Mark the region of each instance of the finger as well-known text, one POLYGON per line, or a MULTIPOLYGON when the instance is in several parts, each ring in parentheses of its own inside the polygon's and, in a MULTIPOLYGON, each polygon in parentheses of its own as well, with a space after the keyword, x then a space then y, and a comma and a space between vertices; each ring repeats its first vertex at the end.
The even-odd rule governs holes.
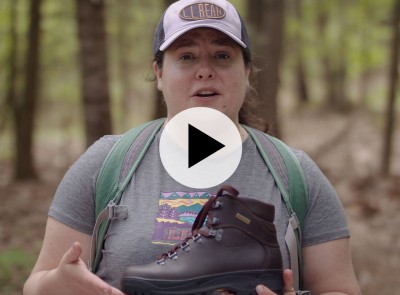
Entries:
POLYGON ((286 293, 287 292, 293 292, 295 291, 293 287, 293 274, 292 270, 288 269, 285 269, 283 273, 284 287, 283 291, 286 293))
POLYGON ((125 295, 121 291, 113 287, 91 272, 86 268, 84 268, 80 275, 80 279, 81 278, 86 290, 91 290, 95 293, 93 294, 110 295, 125 295))
POLYGON ((262 285, 258 285, 256 288, 256 291, 258 295, 276 295, 276 293, 275 293, 268 288, 262 285))
MULTIPOLYGON (((290 269, 286 269, 283 273, 284 286, 283 291, 285 295, 290 295, 295 294, 295 291, 293 287, 293 274, 291 270, 290 269)), ((258 285, 256 288, 256 291, 258 295, 277 295, 268 288, 262 285, 258 285)))
POLYGON ((112 293, 109 294, 114 295, 125 295, 123 292, 118 289, 114 288, 112 288, 112 293))
POLYGON ((68 250, 64 255, 62 259, 62 261, 64 261, 69 264, 75 263, 79 261, 81 253, 82 253, 82 248, 79 242, 75 242, 68 250))
POLYGON ((100 287, 100 293, 98 294, 117 295, 126 295, 123 292, 118 289, 113 287, 109 285, 103 281, 101 285, 102 285, 101 287, 99 286, 98 285, 96 289, 100 287))

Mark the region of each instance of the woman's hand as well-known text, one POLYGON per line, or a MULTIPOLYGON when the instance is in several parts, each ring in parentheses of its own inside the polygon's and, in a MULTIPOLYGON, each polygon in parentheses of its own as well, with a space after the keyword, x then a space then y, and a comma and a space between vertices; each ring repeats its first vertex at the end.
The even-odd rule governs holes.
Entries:
MULTIPOLYGON (((121 291, 107 284, 97 276, 90 272, 85 264, 80 257, 82 252, 82 248, 79 242, 75 242, 62 258, 58 267, 55 271, 56 272, 55 277, 58 284, 66 286, 66 292, 62 292, 62 294, 99 294, 124 295, 121 291)), ((57 294, 61 294, 61 292, 57 292, 57 294)))
POLYGON ((37 273, 30 279, 31 283, 25 285, 24 294, 47 294, 70 295, 74 295, 78 294, 83 295, 97 295, 101 294, 116 295, 124 295, 121 291, 111 286, 89 271, 87 267, 81 258, 82 251, 82 247, 79 242, 75 242, 67 251, 63 256, 57 268, 49 271, 41 271, 37 273))
MULTIPOLYGON (((295 291, 293 287, 293 274, 291 270, 290 269, 286 269, 283 273, 284 287, 283 291, 285 295, 295 295, 295 291)), ((257 294, 260 295, 276 295, 276 293, 275 293, 265 286, 261 285, 260 285, 256 287, 257 294)))

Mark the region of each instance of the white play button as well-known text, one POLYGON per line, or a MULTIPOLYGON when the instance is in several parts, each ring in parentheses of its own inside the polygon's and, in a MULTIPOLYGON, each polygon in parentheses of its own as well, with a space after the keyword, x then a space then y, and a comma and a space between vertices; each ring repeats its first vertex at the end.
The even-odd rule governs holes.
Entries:
POLYGON ((237 128, 231 120, 224 114, 214 109, 202 107, 196 107, 181 112, 173 117, 166 125, 161 136, 160 143, 160 154, 161 160, 166 170, 175 180, 184 185, 193 188, 205 188, 217 186, 221 184, 233 174, 240 162, 242 151, 242 143, 240 134, 237 128))

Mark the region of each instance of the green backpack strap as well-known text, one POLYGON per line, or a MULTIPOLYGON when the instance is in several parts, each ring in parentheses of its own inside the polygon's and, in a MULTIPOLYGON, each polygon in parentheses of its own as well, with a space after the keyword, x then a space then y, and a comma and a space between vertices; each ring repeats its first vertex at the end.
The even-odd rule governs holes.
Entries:
POLYGON ((289 219, 288 226, 285 238, 290 254, 291 267, 293 271, 295 286, 296 289, 302 288, 303 277, 302 270, 301 239, 301 232, 304 227, 305 219, 307 211, 308 199, 308 189, 303 170, 299 161, 290 148, 280 140, 255 129, 251 128, 247 126, 243 126, 247 131, 254 141, 261 155, 269 169, 279 189, 289 215, 289 219))
POLYGON ((110 151, 105 160, 101 168, 96 182, 95 197, 95 211, 96 221, 92 236, 89 267, 92 272, 96 272, 102 257, 102 250, 104 241, 104 237, 112 220, 118 218, 122 219, 127 217, 127 208, 119 205, 123 192, 130 181, 139 164, 157 133, 166 119, 159 119, 144 124, 129 131, 120 138, 110 151))

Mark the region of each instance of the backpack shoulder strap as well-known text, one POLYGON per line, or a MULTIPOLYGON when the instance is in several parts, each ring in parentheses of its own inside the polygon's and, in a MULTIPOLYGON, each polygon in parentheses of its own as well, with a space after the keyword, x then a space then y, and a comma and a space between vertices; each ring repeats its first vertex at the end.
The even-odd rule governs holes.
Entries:
POLYGON ((112 219, 119 218, 127 218, 127 208, 119 205, 123 192, 130 181, 139 164, 157 133, 166 119, 159 119, 144 124, 138 127, 131 129, 120 138, 109 152, 101 168, 96 182, 95 191, 95 209, 96 223, 93 231, 90 255, 89 268, 92 272, 96 272, 102 256, 102 249, 105 235, 112 219))
POLYGON ((280 140, 255 129, 251 128, 247 126, 243 126, 254 141, 262 157, 270 171, 279 189, 289 215, 289 219, 288 226, 285 238, 290 254, 291 267, 294 275, 295 286, 296 290, 302 287, 302 268, 301 245, 301 231, 304 226, 305 219, 307 211, 308 199, 308 189, 303 170, 299 161, 290 148, 280 140))

